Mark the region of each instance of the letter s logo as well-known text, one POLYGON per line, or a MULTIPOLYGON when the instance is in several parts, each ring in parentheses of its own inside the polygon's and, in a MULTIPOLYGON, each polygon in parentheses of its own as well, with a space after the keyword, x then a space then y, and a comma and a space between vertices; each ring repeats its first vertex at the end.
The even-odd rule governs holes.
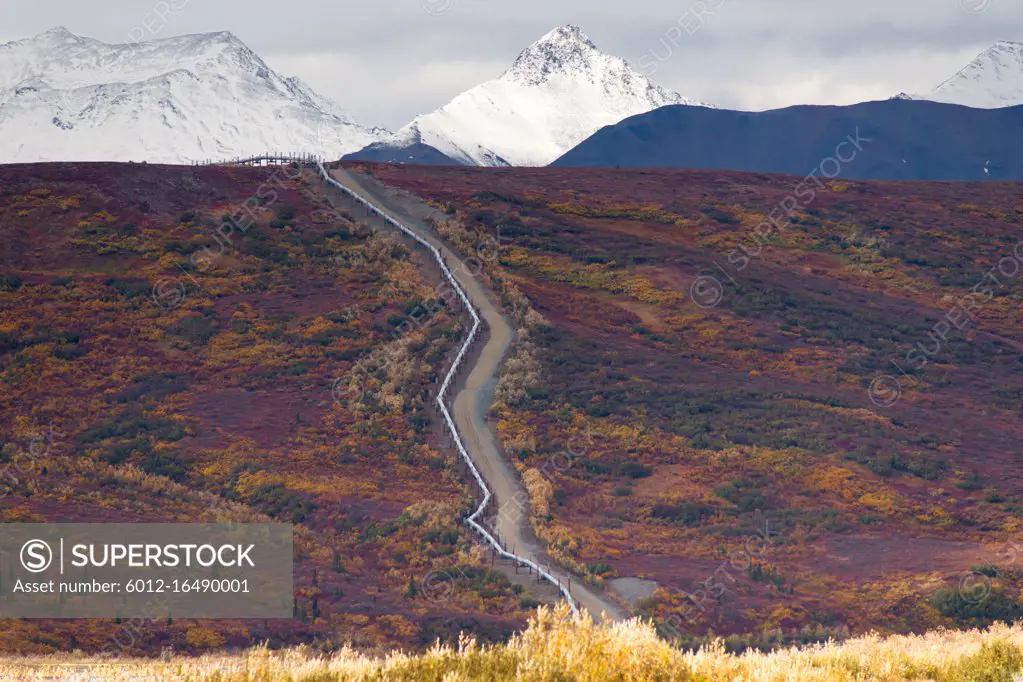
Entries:
POLYGON ((41 540, 36 539, 26 542, 22 547, 20 555, 21 562, 24 568, 30 572, 35 573, 39 573, 46 570, 52 562, 52 551, 47 543, 41 540))

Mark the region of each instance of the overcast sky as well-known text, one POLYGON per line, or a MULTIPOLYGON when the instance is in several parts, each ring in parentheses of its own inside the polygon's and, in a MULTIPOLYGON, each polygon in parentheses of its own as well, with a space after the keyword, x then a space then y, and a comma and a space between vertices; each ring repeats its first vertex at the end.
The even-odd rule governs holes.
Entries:
POLYGON ((623 56, 653 80, 680 93, 722 107, 757 110, 799 103, 847 103, 888 97, 900 91, 927 92, 997 40, 1023 40, 1023 3, 1019 0, 520 0, 379 0, 371 3, 346 0, 291 0, 273 3, 255 0, 0 0, 0 42, 31 36, 57 25, 108 42, 127 42, 130 36, 161 38, 179 34, 231 30, 283 75, 297 76, 343 105, 360 123, 398 128, 417 114, 431 111, 467 88, 503 73, 522 49, 558 24, 576 23, 606 52, 623 56))

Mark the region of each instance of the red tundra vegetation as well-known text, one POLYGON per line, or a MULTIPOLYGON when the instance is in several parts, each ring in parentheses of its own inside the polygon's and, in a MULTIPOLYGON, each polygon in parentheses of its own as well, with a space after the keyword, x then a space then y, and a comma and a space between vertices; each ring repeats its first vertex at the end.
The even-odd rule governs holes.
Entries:
POLYGON ((0 635, 0 649, 14 653, 71 650, 157 653, 166 648, 187 652, 267 641, 274 646, 308 641, 332 648, 348 641, 361 648, 424 647, 469 628, 485 639, 503 639, 523 623, 538 594, 483 568, 480 553, 459 520, 473 502, 431 405, 437 374, 463 334, 464 318, 433 298, 437 281, 421 255, 401 241, 374 233, 335 196, 327 196, 315 175, 294 169, 190 167, 101 164, 0 166, 0 515, 3 521, 194 522, 275 520, 295 523, 295 620, 265 621, 7 621, 0 635), (403 323, 418 306, 430 311, 414 329, 403 323))
POLYGON ((731 633, 734 647, 842 637, 851 631, 919 631, 938 626, 977 625, 1022 617, 1020 558, 1014 541, 1023 515, 1023 471, 1018 462, 1023 396, 1023 266, 1023 203, 1018 185, 828 181, 808 194, 794 177, 711 171, 450 168, 351 164, 384 182, 419 195, 451 216, 440 228, 454 244, 479 231, 501 237, 500 265, 486 273, 519 325, 521 344, 506 368, 492 417, 508 457, 516 462, 533 496, 533 527, 559 560, 618 592, 668 633, 691 643, 710 633, 731 633))

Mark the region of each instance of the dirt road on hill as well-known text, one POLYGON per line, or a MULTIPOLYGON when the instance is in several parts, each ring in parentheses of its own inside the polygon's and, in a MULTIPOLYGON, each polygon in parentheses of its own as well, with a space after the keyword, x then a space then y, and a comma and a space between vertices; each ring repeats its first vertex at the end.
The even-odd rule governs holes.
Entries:
MULTIPOLYGON (((569 578, 569 572, 552 564, 533 533, 528 520, 528 497, 516 472, 502 456, 485 417, 493 401, 499 367, 511 348, 515 335, 514 329, 489 299, 483 287, 462 260, 444 244, 425 220, 428 216, 444 217, 438 211, 407 192, 388 187, 369 177, 340 169, 330 171, 335 180, 385 210, 390 216, 415 232, 437 248, 489 329, 489 337, 475 358, 475 363, 457 390, 453 405, 452 416, 466 448, 495 498, 497 532, 506 549, 522 557, 529 557, 540 563, 566 585, 569 578)), ((579 604, 599 620, 604 613, 609 619, 620 620, 628 615, 603 592, 583 584, 577 576, 572 576, 572 593, 579 604)))

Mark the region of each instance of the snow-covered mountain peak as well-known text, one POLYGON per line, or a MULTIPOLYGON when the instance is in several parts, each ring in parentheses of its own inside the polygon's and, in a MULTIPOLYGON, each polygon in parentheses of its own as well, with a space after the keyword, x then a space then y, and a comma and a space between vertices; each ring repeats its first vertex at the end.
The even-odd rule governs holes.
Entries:
POLYGON ((568 74, 592 71, 596 62, 606 57, 578 26, 566 25, 552 30, 523 51, 503 77, 529 84, 539 84, 547 81, 555 73, 568 74))
POLYGON ((72 42, 80 42, 84 39, 63 26, 58 26, 43 32, 29 39, 28 42, 47 44, 56 44, 72 42))
POLYGON ((535 45, 546 43, 567 42, 577 42, 585 44, 592 48, 596 47, 587 34, 582 30, 580 26, 573 24, 567 24, 553 29, 536 41, 535 45))
POLYGON ((57 90, 112 82, 135 83, 149 80, 173 70, 186 70, 196 75, 207 74, 211 75, 240 68, 253 72, 270 72, 265 63, 241 41, 229 32, 195 34, 137 43, 112 44, 76 35, 64 28, 56 28, 26 40, 16 41, 0 46, 0 90, 33 78, 41 80, 57 90))
POLYGON ((1018 56, 1023 50, 1023 42, 1019 41, 1001 40, 996 43, 990 48, 979 56, 990 55, 994 55, 1002 53, 1010 53, 1018 56))
POLYGON ((471 165, 497 165, 540 166, 548 164, 604 126, 614 124, 627 117, 670 104, 701 104, 651 82, 623 59, 602 52, 578 26, 568 25, 553 29, 521 52, 505 74, 462 93, 438 110, 418 117, 389 138, 366 150, 367 158, 400 160, 422 156, 423 144, 458 162, 471 165))
POLYGON ((968 65, 922 98, 980 108, 997 108, 1023 104, 1023 43, 1005 40, 997 43, 980 54, 968 65))
POLYGON ((279 75, 232 33, 225 31, 181 36, 128 44, 109 44, 56 28, 35 37, 0 45, 0 162, 54 160, 142 160, 174 163, 252 155, 268 151, 316 153, 336 158, 382 138, 387 131, 359 127, 337 104, 321 96, 299 80, 279 75))

